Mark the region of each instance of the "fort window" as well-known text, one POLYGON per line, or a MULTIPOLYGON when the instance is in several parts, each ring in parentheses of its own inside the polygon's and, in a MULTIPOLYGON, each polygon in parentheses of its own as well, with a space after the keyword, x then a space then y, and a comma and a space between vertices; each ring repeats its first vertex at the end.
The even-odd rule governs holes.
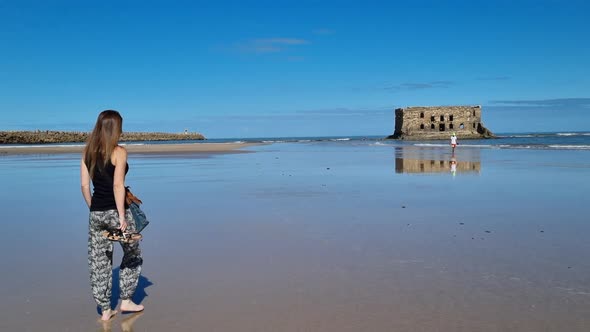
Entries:
POLYGON ((430 129, 435 129, 435 125, 433 124, 431 124, 430 129))
POLYGON ((435 121, 435 117, 433 116, 431 116, 431 121, 435 121))
POLYGON ((444 123, 440 123, 439 126, 439 131, 445 131, 445 125, 444 123))
POLYGON ((476 113, 474 109, 473 114, 473 116, 476 116, 476 113))
POLYGON ((453 121, 453 115, 450 115, 449 117, 449 121, 453 121))
POLYGON ((462 122, 459 127, 460 129, 464 129, 464 125, 462 122))
POLYGON ((453 123, 450 123, 449 125, 449 129, 453 129, 454 128, 453 123))
POLYGON ((420 129, 424 129, 424 124, 420 124, 420 129))
POLYGON ((441 115, 440 117, 440 121, 444 121, 444 115, 441 115))
POLYGON ((473 124, 473 128, 476 128, 476 124, 474 122, 473 124))
POLYGON ((420 118, 424 118, 424 112, 421 112, 420 114, 420 118))
POLYGON ((439 164, 441 167, 444 166, 444 162, 445 161, 441 160, 440 159, 439 164))

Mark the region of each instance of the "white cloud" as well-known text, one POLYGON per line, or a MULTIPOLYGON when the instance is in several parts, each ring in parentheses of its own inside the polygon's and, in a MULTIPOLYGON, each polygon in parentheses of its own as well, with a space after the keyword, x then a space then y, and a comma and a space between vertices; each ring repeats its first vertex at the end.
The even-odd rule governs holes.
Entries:
POLYGON ((433 81, 431 82, 403 83, 395 85, 392 85, 385 87, 385 90, 395 91, 406 90, 418 90, 438 88, 448 88, 455 83, 451 81, 433 81))
POLYGON ((310 43, 308 40, 296 38, 288 38, 278 37, 276 38, 265 38, 253 39, 242 42, 235 44, 236 49, 242 52, 251 53, 276 53, 284 51, 291 47, 297 46, 306 45, 310 43))

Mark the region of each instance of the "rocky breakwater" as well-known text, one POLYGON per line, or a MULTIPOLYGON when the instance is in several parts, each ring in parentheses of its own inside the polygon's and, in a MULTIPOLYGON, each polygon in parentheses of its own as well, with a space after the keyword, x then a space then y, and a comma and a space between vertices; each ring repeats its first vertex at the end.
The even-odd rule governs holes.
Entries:
MULTIPOLYGON (((61 131, 38 131, 0 131, 0 144, 38 144, 61 143, 69 143, 86 142, 89 132, 61 131)), ((150 132, 124 132, 121 137, 121 141, 163 141, 186 140, 204 140, 205 138, 201 133, 172 133, 150 132)))

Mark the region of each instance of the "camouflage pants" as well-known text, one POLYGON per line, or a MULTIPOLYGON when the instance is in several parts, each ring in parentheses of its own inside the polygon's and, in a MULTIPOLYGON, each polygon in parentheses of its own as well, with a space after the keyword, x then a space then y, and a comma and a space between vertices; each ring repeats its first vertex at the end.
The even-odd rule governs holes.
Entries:
MULTIPOLYGON (((110 303, 112 283, 112 273, 113 243, 103 236, 102 232, 107 229, 112 229, 119 226, 119 219, 117 210, 108 210, 106 211, 91 211, 89 219, 88 261, 90 272, 90 279, 93 297, 98 305, 104 310, 110 309, 110 303)), ((121 243, 124 254, 120 267, 119 274, 120 298, 124 300, 132 297, 137 286, 141 270, 141 266, 143 262, 138 242, 132 243, 121 243)), ((130 210, 126 210, 126 219, 128 222, 128 231, 134 231, 134 225, 130 210)))

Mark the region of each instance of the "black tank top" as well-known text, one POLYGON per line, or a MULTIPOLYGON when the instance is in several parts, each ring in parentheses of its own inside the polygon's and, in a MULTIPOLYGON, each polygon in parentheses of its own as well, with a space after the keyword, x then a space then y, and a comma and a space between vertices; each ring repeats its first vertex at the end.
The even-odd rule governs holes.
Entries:
MULTIPOLYGON (((103 211, 117 209, 116 205, 113 188, 115 167, 110 160, 107 162, 106 166, 103 166, 103 162, 99 160, 96 166, 92 181, 94 190, 91 201, 90 211, 103 211)), ((127 174, 130 165, 126 164, 125 174, 127 174)), ((125 202, 125 207, 127 210, 128 206, 125 202)))

